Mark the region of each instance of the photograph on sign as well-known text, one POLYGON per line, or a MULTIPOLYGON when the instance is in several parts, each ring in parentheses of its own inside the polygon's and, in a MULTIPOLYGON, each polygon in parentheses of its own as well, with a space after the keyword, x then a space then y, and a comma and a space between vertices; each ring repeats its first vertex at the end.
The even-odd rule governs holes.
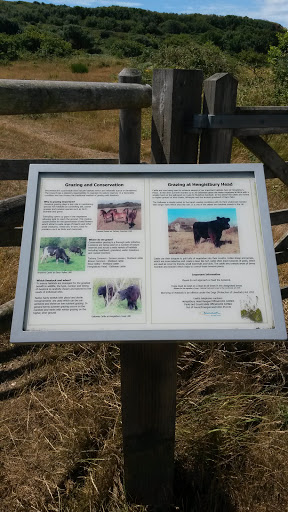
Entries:
POLYGON ((16 299, 16 318, 13 322, 11 341, 53 341, 70 340, 142 340, 221 339, 282 339, 286 335, 270 225, 263 169, 261 165, 218 165, 201 166, 184 165, 166 166, 121 166, 114 167, 96 166, 48 165, 32 166, 29 189, 31 198, 22 250, 16 299))

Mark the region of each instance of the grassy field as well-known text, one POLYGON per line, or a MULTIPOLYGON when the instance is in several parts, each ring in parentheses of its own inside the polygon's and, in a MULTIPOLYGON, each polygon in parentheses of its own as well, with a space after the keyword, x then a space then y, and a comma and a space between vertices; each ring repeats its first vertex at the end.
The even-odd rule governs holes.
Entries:
MULTIPOLYGON (((0 426, 1 463, 0 468, 0 512, 148 512, 147 508, 126 503, 123 485, 123 466, 121 432, 120 375, 119 345, 109 344, 14 346, 9 344, 9 334, 0 336, 1 379, 0 384, 1 413, 0 426)), ((210 343, 206 342, 179 344, 178 357, 175 482, 175 512, 284 512, 288 510, 288 365, 287 342, 210 343)), ((117 152, 118 128, 117 112, 95 112, 71 114, 4 117, 0 119, 0 158, 116 156, 117 152)), ((114 61, 103 66, 95 57, 95 64, 90 63, 88 76, 71 74, 68 62, 61 65, 54 62, 16 63, 0 69, 1 78, 88 80, 115 81, 117 74, 127 63, 114 61)), ((269 77, 260 72, 258 76, 246 71, 239 86, 239 104, 253 105, 267 104, 271 98, 269 77)), ((0 248, 0 285, 1 303, 14 298, 19 252, 18 248, 0 248)), ((278 180, 268 180, 267 188, 270 210, 288 207, 288 189, 278 180)), ((1 199, 25 192, 26 182, 1 182, 1 199)), ((150 109, 144 112, 142 158, 149 161, 150 109)), ((287 136, 267 136, 266 140, 287 160, 288 156, 287 136)), ((233 145, 233 162, 256 161, 238 141, 233 145)), ((288 267, 287 263, 278 268, 281 286, 287 285, 288 267)), ((277 226, 272 229, 276 241, 288 226, 277 226)), ((287 301, 283 301, 285 314, 288 321, 287 301)))

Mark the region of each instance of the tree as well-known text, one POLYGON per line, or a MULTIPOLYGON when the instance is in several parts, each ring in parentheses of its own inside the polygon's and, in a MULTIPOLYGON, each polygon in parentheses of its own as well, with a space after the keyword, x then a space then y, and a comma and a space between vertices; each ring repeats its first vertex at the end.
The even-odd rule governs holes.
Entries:
POLYGON ((94 44, 95 43, 94 39, 89 32, 88 32, 79 25, 68 25, 64 27, 64 37, 67 41, 71 43, 73 49, 85 49, 93 52, 94 44))

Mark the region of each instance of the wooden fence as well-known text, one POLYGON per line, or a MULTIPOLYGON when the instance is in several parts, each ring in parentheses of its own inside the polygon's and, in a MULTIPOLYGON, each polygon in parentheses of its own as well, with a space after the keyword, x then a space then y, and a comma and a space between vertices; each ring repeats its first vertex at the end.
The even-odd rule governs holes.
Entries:
MULTIPOLYGON (((120 109, 119 138, 119 163, 140 163, 141 121, 141 109, 152 105, 152 119, 151 142, 152 163, 230 163, 232 144, 234 135, 258 158, 264 163, 266 179, 278 178, 288 185, 288 165, 260 136, 264 134, 277 133, 288 133, 288 107, 237 107, 237 81, 229 74, 215 74, 203 82, 203 73, 199 70, 154 70, 151 96, 151 87, 141 84, 141 76, 138 71, 125 69, 119 74, 119 84, 51 82, 0 80, 0 114, 38 113, 106 109, 120 109)), ((175 426, 177 345, 161 343, 123 343, 121 347, 121 386, 125 480, 127 492, 139 503, 159 505, 171 502, 173 489, 174 439, 175 426)), ((20 245, 22 223, 25 204, 25 195, 0 201, 0 246, 20 245)), ((0 165, 0 180, 27 179, 29 163, 111 163, 111 160, 1 160, 0 165)), ((0 333, 9 327, 13 308, 13 300, 0 307, 0 333)), ((277 262, 281 264, 288 262, 288 233, 275 246, 277 262)), ((276 225, 288 223, 288 210, 271 212, 271 224, 276 225)), ((282 298, 288 298, 288 286, 282 289, 282 298)))

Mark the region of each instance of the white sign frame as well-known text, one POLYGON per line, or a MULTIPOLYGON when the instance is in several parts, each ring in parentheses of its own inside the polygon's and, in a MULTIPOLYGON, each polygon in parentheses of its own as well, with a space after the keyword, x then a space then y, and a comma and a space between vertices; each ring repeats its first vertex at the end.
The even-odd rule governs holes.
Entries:
POLYGON ((25 215, 17 286, 11 334, 11 343, 82 342, 144 342, 176 342, 188 340, 232 340, 283 340, 287 338, 273 241, 267 197, 263 164, 231 164, 179 165, 95 165, 85 164, 81 165, 61 164, 35 164, 30 166, 25 215), (67 174, 67 179, 77 175, 88 174, 97 178, 110 176, 116 178, 128 176, 155 178, 160 177, 192 177, 196 179, 200 177, 211 180, 218 176, 236 177, 249 176, 255 178, 258 202, 258 207, 268 279, 273 317, 273 328, 248 328, 242 329, 218 328, 204 328, 174 329, 170 327, 166 329, 147 329, 141 324, 138 329, 108 330, 102 327, 98 330, 24 330, 31 279, 31 263, 35 225, 38 212, 39 186, 41 177, 51 173, 58 175, 67 174))

